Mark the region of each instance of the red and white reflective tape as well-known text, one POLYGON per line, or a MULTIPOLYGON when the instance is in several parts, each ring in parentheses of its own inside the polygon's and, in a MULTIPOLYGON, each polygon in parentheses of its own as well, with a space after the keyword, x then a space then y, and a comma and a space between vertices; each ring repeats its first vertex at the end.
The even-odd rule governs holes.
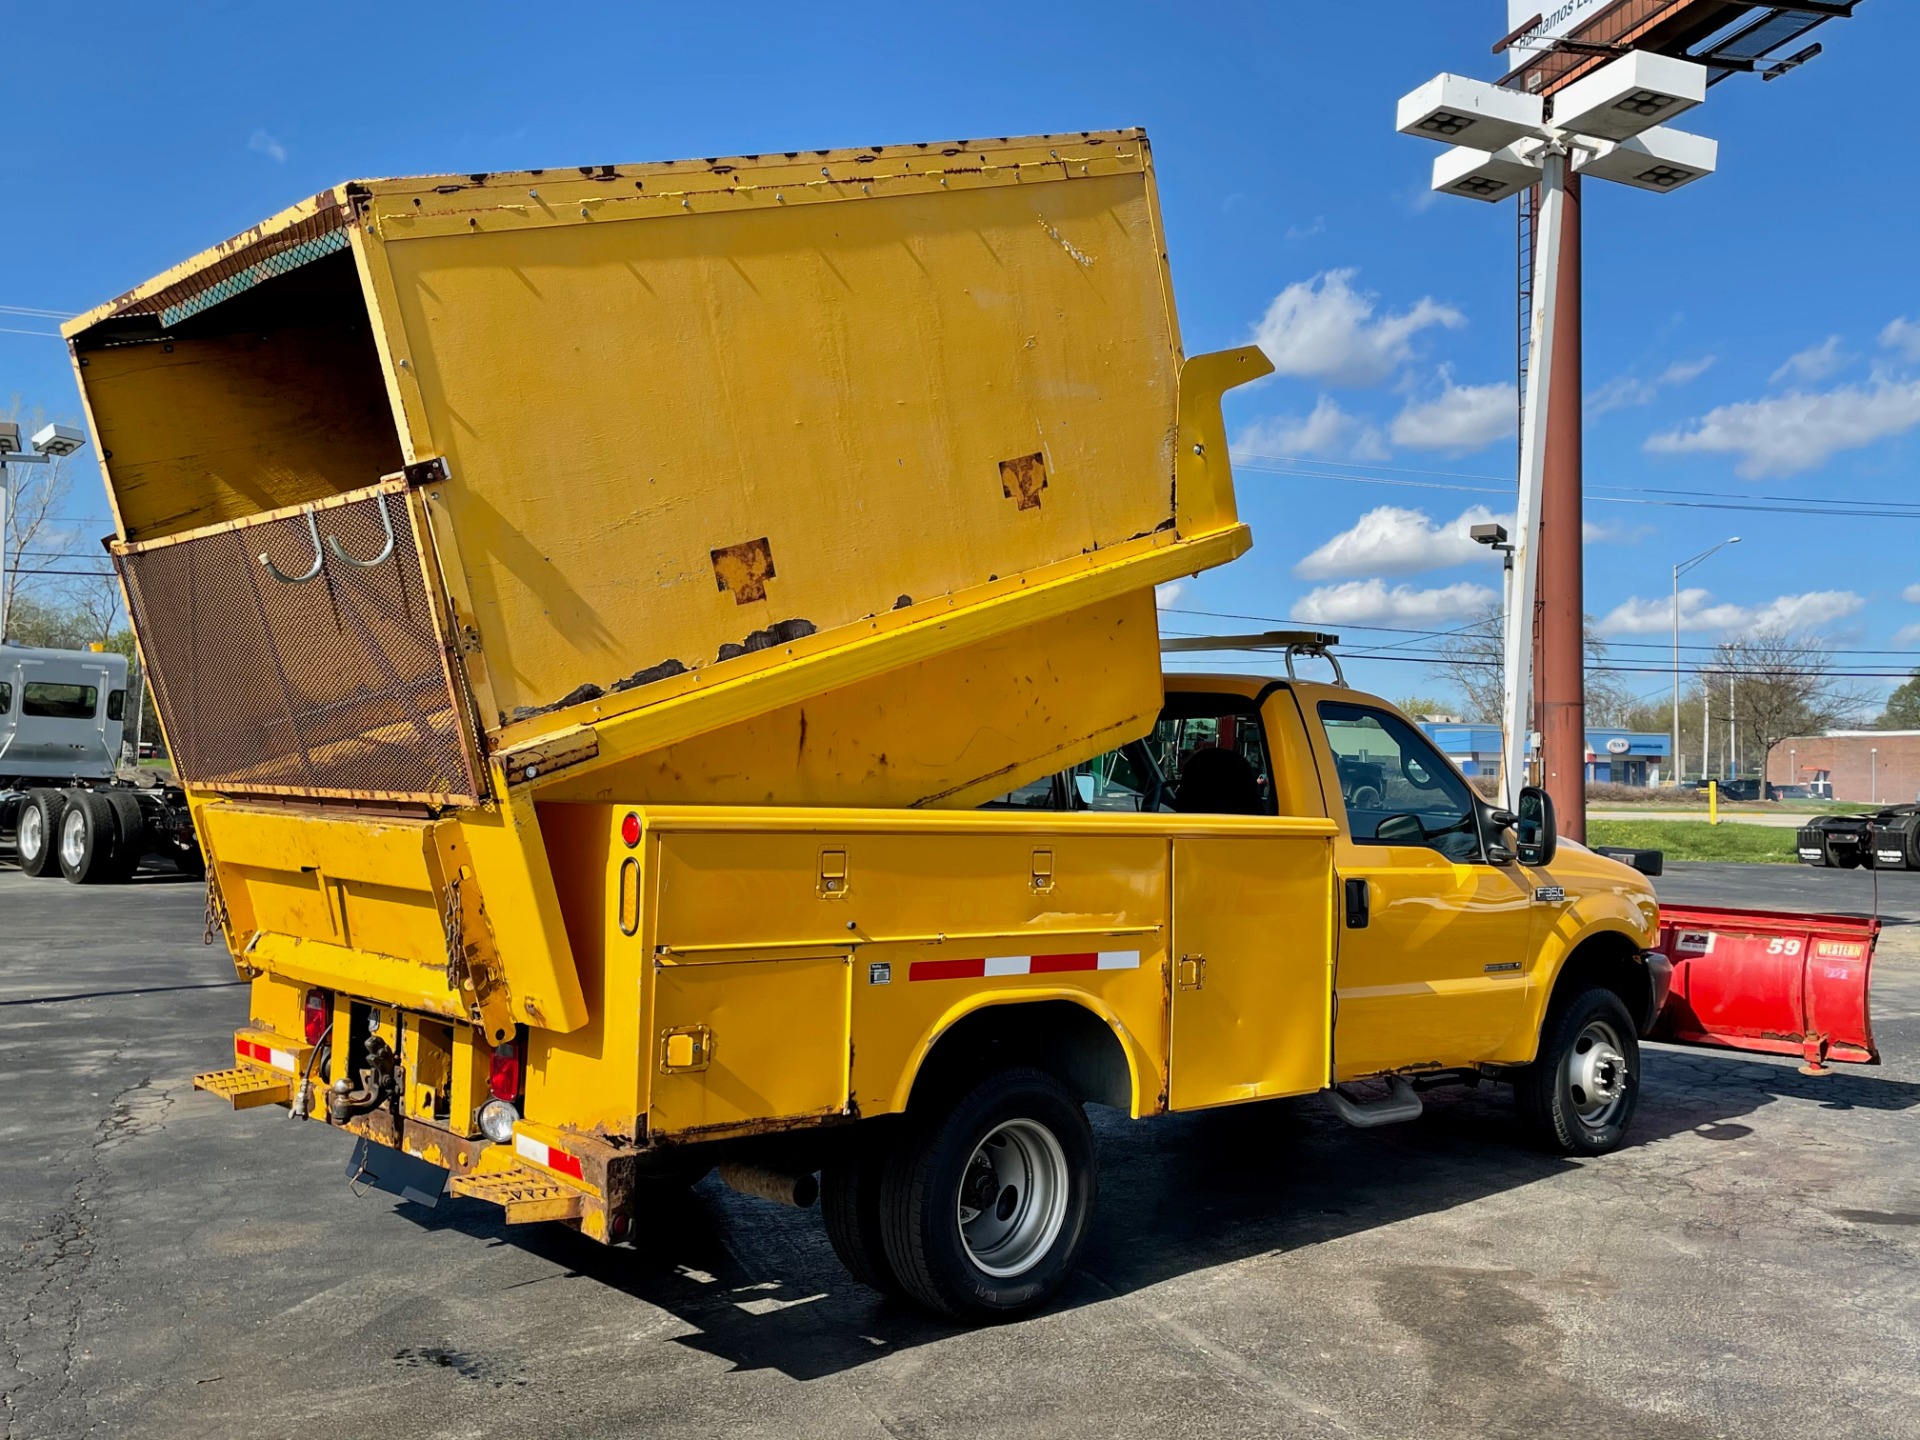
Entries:
POLYGON ((234 1050, 239 1058, 252 1060, 280 1070, 293 1071, 298 1068, 297 1059, 292 1052, 274 1048, 259 1042, 236 1037, 234 1050))
POLYGON ((516 1132, 514 1139, 515 1152, 518 1156, 561 1174, 576 1179, 583 1179, 582 1163, 578 1157, 524 1133, 516 1132))
POLYGON ((908 980, 913 981, 1051 974, 1078 972, 1139 969, 1141 962, 1141 951, 1125 950, 914 961, 910 966, 908 980))

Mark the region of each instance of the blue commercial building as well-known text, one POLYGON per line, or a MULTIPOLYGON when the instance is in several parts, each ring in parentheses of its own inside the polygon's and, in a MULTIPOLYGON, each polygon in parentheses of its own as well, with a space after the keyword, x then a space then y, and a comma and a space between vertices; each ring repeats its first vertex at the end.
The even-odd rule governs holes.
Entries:
MULTIPOLYGON (((1670 778, 1671 737, 1664 733, 1652 734, 1612 729, 1590 729, 1586 731, 1586 777, 1588 782, 1647 786, 1670 778)), ((1442 722, 1421 722, 1421 726, 1438 748, 1456 762, 1465 775, 1498 777, 1501 767, 1501 732, 1498 726, 1442 722)))

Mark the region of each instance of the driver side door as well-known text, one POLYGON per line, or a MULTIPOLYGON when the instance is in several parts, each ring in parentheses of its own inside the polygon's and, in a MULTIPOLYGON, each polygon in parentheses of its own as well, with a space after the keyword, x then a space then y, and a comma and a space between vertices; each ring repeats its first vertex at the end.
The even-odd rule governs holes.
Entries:
POLYGON ((1449 1068, 1477 1063, 1498 1052, 1521 1020, 1528 981, 1532 894, 1528 876, 1517 864, 1496 865, 1486 860, 1478 804, 1465 780, 1416 727, 1391 711, 1351 700, 1319 699, 1315 743, 1327 790, 1339 794, 1336 993, 1335 1074, 1340 1080, 1419 1066, 1449 1068))

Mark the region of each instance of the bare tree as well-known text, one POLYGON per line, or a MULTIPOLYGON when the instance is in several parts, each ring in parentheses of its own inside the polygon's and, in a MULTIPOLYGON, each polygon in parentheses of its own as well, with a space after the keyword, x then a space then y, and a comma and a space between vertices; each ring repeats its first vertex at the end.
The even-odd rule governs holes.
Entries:
MULTIPOLYGON (((1472 722, 1498 724, 1503 710, 1504 628, 1501 610, 1493 607, 1471 625, 1441 640, 1436 668, 1463 698, 1462 714, 1472 722)), ((1589 724, 1617 726, 1637 702, 1620 675, 1606 668, 1607 648, 1588 616, 1585 627, 1586 673, 1586 701, 1589 724)))
POLYGON ((1834 662, 1823 637, 1775 629, 1724 642, 1716 648, 1712 672, 1704 679, 1715 691, 1716 709, 1720 694, 1726 694, 1731 723, 1738 728, 1738 749, 1758 751, 1760 773, 1764 773, 1771 750, 1787 736, 1814 733, 1856 720, 1871 709, 1872 695, 1834 674, 1834 662))
MULTIPOLYGON (((8 636, 16 635, 34 613, 31 604, 23 615, 17 608, 22 601, 39 601, 43 607, 63 612, 82 599, 90 611, 104 602, 90 591, 115 589, 110 579, 98 580, 70 573, 81 570, 105 572, 98 551, 88 554, 86 538, 61 517, 71 493, 73 476, 68 457, 54 457, 44 464, 6 466, 3 473, 7 488, 5 566, 0 575, 0 614, 5 614, 8 636)), ((16 398, 5 417, 19 424, 22 434, 39 429, 48 417, 37 407, 28 413, 16 398)), ((111 631, 110 620, 102 630, 111 631)))

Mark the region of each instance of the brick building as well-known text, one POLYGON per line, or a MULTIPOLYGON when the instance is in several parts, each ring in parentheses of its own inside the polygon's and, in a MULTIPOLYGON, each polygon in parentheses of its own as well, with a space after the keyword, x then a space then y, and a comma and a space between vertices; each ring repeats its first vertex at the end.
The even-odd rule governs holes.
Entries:
POLYGON ((1831 781, 1831 797, 1836 800, 1886 804, 1914 802, 1920 795, 1920 730, 1869 730, 1861 731, 1831 731, 1824 735, 1789 737, 1780 741, 1770 754, 1767 780, 1776 785, 1810 785, 1821 794, 1820 781, 1831 781))

